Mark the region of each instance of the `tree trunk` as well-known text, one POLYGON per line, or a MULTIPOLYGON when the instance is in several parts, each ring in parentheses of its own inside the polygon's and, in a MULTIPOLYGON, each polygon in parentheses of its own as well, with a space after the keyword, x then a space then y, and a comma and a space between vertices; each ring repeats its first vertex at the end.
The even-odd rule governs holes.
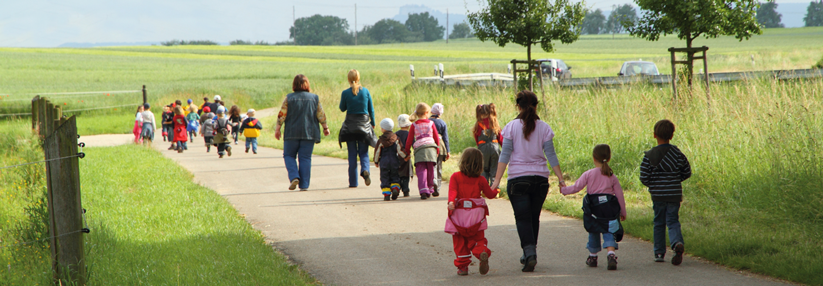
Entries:
POLYGON ((534 73, 530 70, 534 67, 532 67, 531 58, 531 45, 530 43, 527 47, 527 59, 528 63, 527 63, 529 87, 529 91, 533 91, 533 79, 532 74, 534 73))

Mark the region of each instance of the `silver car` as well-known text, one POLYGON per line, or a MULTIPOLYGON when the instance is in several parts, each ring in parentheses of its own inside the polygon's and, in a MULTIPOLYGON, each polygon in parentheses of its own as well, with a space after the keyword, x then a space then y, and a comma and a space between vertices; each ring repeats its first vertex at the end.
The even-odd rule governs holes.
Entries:
MULTIPOLYGON (((544 77, 548 77, 552 75, 552 62, 556 61, 557 65, 556 72, 556 77, 560 79, 568 79, 572 78, 572 74, 570 70, 572 66, 567 66, 563 60, 557 59, 540 59, 535 61, 540 62, 540 69, 542 69, 542 73, 544 77)), ((537 70, 535 70, 535 74, 537 74, 537 70)))
POLYGON ((619 76, 635 76, 644 75, 648 76, 653 75, 659 75, 659 72, 656 66, 653 62, 643 61, 628 61, 624 62, 618 75, 619 76))

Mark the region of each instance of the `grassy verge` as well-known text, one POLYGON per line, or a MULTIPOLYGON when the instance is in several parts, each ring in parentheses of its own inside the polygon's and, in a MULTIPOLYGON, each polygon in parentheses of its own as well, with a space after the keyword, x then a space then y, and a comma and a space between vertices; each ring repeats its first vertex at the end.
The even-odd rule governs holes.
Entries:
MULTIPOLYGON (((88 210, 86 217, 91 233, 86 236, 87 265, 90 284, 130 285, 134 284, 153 285, 181 284, 256 285, 275 283, 283 285, 302 285, 316 283, 313 279, 288 261, 265 242, 262 234, 254 229, 221 196, 210 190, 191 182, 191 174, 154 151, 136 146, 128 146, 86 149, 87 157, 81 161, 81 181, 84 208, 88 210)), ((0 260, 6 269, 0 270, 0 280, 16 285, 47 284, 49 277, 48 250, 44 244, 0 249, 0 260)), ((16 189, 23 182, 3 187, 0 197, 4 202, 0 211, 0 218, 21 225, 33 224, 22 210, 27 206, 37 206, 37 200, 20 196, 16 189)), ((0 236, 3 244, 20 240, 20 232, 8 231, 4 228, 0 236)))

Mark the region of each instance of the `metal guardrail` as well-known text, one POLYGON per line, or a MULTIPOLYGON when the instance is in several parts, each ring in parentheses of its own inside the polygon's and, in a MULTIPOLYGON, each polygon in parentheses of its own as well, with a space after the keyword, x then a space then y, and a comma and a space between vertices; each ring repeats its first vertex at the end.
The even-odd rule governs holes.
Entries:
MULTIPOLYGON (((509 74, 497 73, 479 73, 477 74, 465 74, 417 78, 413 78, 413 83, 419 84, 438 85, 462 87, 474 86, 483 87, 495 86, 502 87, 513 87, 513 76, 509 74)), ((751 80, 760 80, 764 79, 781 80, 814 79, 823 78, 823 69, 798 69, 793 70, 752 71, 740 72, 709 73, 709 81, 717 83, 751 80)), ((663 85, 670 84, 672 79, 671 75, 658 75, 656 76, 628 76, 561 79, 555 83, 561 87, 567 88, 602 87, 617 87, 625 85, 645 83, 655 85, 663 85)), ((694 79, 702 79, 704 74, 695 74, 694 79)), ((552 82, 547 80, 546 83, 552 82)))

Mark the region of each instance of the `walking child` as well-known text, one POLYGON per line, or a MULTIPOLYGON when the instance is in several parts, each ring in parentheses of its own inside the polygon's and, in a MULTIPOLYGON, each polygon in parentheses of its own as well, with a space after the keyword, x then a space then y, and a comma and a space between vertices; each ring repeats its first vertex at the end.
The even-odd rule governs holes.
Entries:
POLYGON ((449 218, 446 220, 445 231, 453 235, 453 245, 456 256, 454 264, 458 269, 457 275, 468 275, 468 269, 473 255, 480 260, 479 271, 483 276, 488 273, 489 267, 488 260, 491 253, 487 246, 488 242, 484 233, 488 226, 486 218, 489 214, 485 200, 481 197, 481 193, 491 200, 497 196, 498 191, 490 189, 487 180, 480 175, 483 168, 483 156, 480 150, 471 147, 464 150, 459 163, 460 172, 454 173, 450 179, 448 197, 449 218))
POLYGON ((202 127, 200 131, 204 139, 205 145, 207 149, 207 153, 210 152, 210 149, 213 144, 214 130, 214 122, 213 118, 216 116, 211 112, 210 107, 206 106, 202 109, 203 115, 200 119, 200 123, 202 127))
POLYGON ((187 150, 187 145, 188 139, 186 130, 188 123, 186 117, 185 117, 183 108, 180 106, 175 106, 174 111, 175 115, 172 120, 174 123, 174 135, 173 140, 176 144, 176 149, 178 153, 182 153, 185 150, 187 150))
POLYGON ((436 197, 439 196, 439 190, 442 184, 442 169, 443 163, 450 158, 450 149, 447 125, 444 120, 440 119, 440 117, 443 113, 445 107, 440 103, 436 103, 432 105, 431 112, 431 117, 429 118, 434 124, 440 137, 440 142, 438 147, 441 152, 437 158, 435 169, 435 176, 433 180, 434 184, 434 188, 432 196, 436 197))
POLYGON ((646 152, 640 166, 640 180, 649 190, 653 202, 654 220, 654 246, 655 262, 664 262, 666 250, 665 241, 665 228, 668 227, 669 244, 676 254, 670 262, 674 265, 681 265, 684 249, 684 243, 679 220, 679 211, 682 200, 682 183, 692 175, 688 159, 675 145, 671 145, 670 141, 673 137, 675 126, 671 121, 665 119, 657 122, 654 126, 654 137, 659 145, 646 152))
POLYGON ((585 264, 591 267, 597 267, 597 254, 601 249, 601 233, 603 238, 602 246, 608 250, 608 270, 616 270, 617 264, 617 257, 615 252, 618 248, 617 242, 621 241, 623 235, 622 228, 618 220, 625 221, 626 215, 625 202, 621 185, 608 164, 611 158, 610 145, 600 144, 593 149, 593 160, 595 167, 583 173, 577 180, 574 185, 563 187, 559 190, 564 196, 576 193, 587 187, 587 196, 583 199, 584 221, 584 226, 589 233, 589 240, 586 248, 591 252, 585 264))
POLYGON ((142 117, 142 124, 143 124, 141 132, 141 136, 143 140, 143 144, 150 146, 153 140, 156 127, 154 114, 150 111, 151 107, 149 103, 143 103, 143 112, 141 113, 142 117))
POLYGON ((399 171, 401 162, 405 162, 406 155, 403 151, 403 145, 396 134, 392 132, 394 125, 393 120, 386 118, 379 123, 383 133, 378 139, 374 154, 374 165, 380 169, 380 176, 382 193, 385 201, 396 200, 400 192, 400 175, 399 171))
MULTIPOLYGON (((407 160, 402 160, 399 171, 400 179, 400 186, 404 197, 409 197, 410 190, 409 185, 411 179, 414 175, 414 169, 412 164, 407 160)), ((409 115, 405 114, 398 115, 398 125, 401 129, 395 133, 397 135, 399 142, 404 143, 406 142, 409 134, 409 130, 412 123, 409 119, 409 115)), ((406 153, 408 157, 411 154, 406 153)))
POLYGON ((231 130, 231 125, 228 118, 225 113, 225 108, 219 107, 216 114, 218 118, 214 122, 214 143, 217 147, 218 157, 223 158, 225 152, 230 158, 231 154, 230 138, 231 130))
POLYGON ((134 141, 136 145, 137 144, 141 144, 142 143, 142 139, 141 135, 142 131, 143 119, 142 115, 143 109, 143 105, 139 105, 136 112, 135 124, 133 128, 133 133, 135 137, 134 141))
POLYGON ((246 139, 245 144, 245 153, 249 152, 250 146, 252 149, 254 154, 257 154, 257 139, 260 135, 260 131, 262 130, 262 125, 259 120, 255 118, 255 110, 250 108, 247 112, 247 117, 242 123, 239 132, 243 133, 246 139))
MULTIPOLYGON (((418 177, 418 186, 421 198, 424 200, 430 198, 434 190, 434 168, 440 151, 438 147, 440 143, 440 138, 434 123, 428 119, 431 109, 427 104, 421 102, 415 107, 415 112, 410 119, 415 122, 410 127, 408 138, 405 144, 404 153, 408 154, 413 146, 416 172, 418 177)), ((408 156, 404 160, 409 160, 408 156)))
POLYGON ((242 121, 241 116, 241 112, 240 108, 236 105, 232 105, 229 111, 229 122, 232 127, 232 132, 231 134, 235 145, 238 145, 238 140, 240 125, 242 121))
POLYGON ((497 120, 496 106, 492 103, 477 105, 476 110, 476 117, 477 121, 473 129, 474 138, 478 149, 483 153, 483 171, 482 175, 487 179, 490 186, 494 184, 494 178, 497 171, 498 160, 502 149, 503 139, 500 127, 497 120))
POLYGON ((193 139, 196 135, 198 131, 198 127, 200 126, 199 121, 200 117, 197 113, 197 107, 193 106, 188 106, 188 111, 190 112, 186 115, 186 119, 188 122, 186 128, 189 134, 190 140, 193 144, 193 139))
POLYGON ((172 141, 171 133, 173 133, 173 125, 172 118, 174 117, 174 113, 173 113, 170 105, 163 106, 163 112, 161 116, 161 126, 163 141, 166 142, 170 142, 171 146, 169 150, 173 149, 175 143, 171 143, 172 141))

